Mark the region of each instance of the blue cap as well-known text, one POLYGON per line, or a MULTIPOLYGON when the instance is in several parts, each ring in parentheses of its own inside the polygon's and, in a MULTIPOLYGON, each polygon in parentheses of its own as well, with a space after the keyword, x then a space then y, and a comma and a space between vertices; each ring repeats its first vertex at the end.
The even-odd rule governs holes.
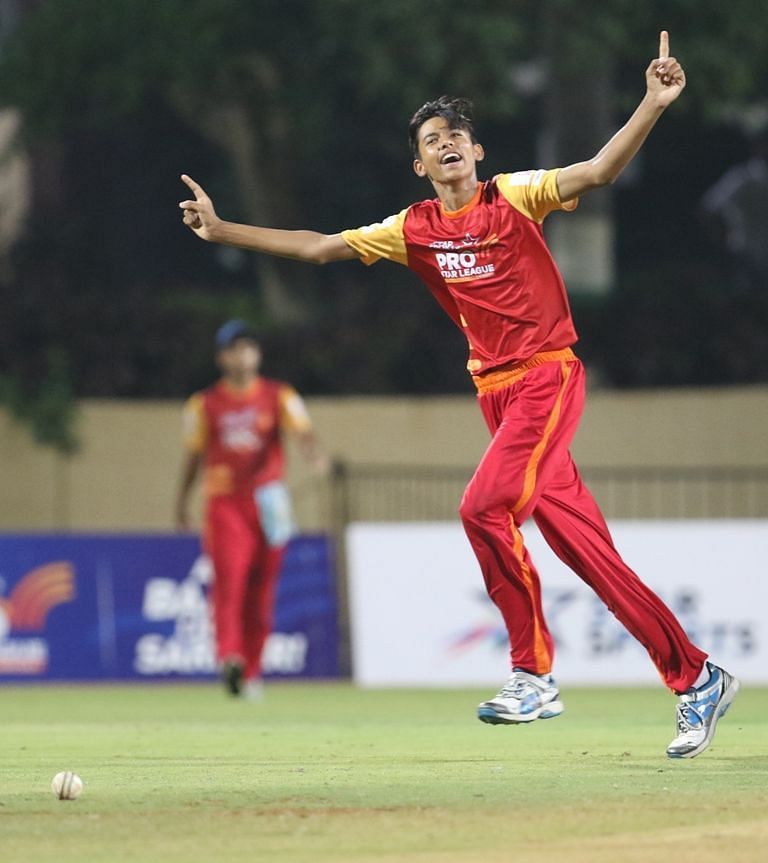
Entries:
POLYGON ((255 343, 259 343, 257 337, 254 331, 245 321, 238 319, 232 319, 223 324, 216 332, 215 341, 216 350, 220 350, 229 347, 232 343, 238 339, 249 339, 255 343))

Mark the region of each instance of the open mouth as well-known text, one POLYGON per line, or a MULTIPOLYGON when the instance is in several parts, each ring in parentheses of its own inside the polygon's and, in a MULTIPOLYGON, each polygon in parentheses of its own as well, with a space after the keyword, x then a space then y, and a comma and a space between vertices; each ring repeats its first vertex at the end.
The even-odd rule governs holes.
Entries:
POLYGON ((442 165, 454 164, 462 161, 462 157, 458 153, 454 152, 450 152, 441 158, 440 163, 442 165))

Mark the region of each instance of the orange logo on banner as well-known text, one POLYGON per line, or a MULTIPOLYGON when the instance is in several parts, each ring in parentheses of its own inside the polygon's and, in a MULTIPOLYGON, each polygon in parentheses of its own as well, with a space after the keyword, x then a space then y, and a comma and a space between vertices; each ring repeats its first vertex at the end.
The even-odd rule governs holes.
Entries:
POLYGON ((0 611, 4 612, 12 631, 43 631, 49 611, 56 606, 73 600, 75 595, 73 566, 68 562, 60 561, 43 565, 25 574, 6 599, 0 598, 0 611))

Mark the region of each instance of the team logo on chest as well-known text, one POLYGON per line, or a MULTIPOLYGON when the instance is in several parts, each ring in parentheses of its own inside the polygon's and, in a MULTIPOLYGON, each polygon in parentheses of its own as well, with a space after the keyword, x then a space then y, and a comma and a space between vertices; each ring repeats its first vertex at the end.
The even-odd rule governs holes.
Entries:
POLYGON ((238 451, 253 451, 259 449, 263 446, 263 439, 259 432, 259 412, 254 406, 242 409, 229 411, 221 415, 219 421, 219 431, 222 443, 227 449, 238 451))
POLYGON ((434 252, 435 260, 443 279, 449 283, 454 283, 487 278, 495 274, 495 266, 490 257, 490 247, 498 242, 498 235, 494 234, 482 241, 468 234, 461 240, 435 241, 429 244, 431 249, 440 250, 434 252))

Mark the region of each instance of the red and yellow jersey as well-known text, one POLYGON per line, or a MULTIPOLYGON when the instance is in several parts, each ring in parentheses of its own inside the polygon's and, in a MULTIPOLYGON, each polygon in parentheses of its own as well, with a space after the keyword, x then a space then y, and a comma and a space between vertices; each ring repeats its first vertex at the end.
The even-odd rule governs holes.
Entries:
POLYGON ((284 455, 281 437, 284 431, 307 432, 312 427, 303 400, 293 388, 280 381, 258 377, 247 390, 236 390, 222 380, 208 388, 191 396, 184 408, 184 442, 188 451, 202 454, 204 459, 205 491, 208 496, 231 495, 238 496, 251 495, 258 486, 282 478, 284 471, 284 455))
POLYGON ((523 362, 538 353, 568 348, 577 340, 563 280, 545 243, 542 227, 543 218, 555 209, 574 210, 578 201, 560 202, 555 171, 530 171, 498 175, 491 180, 480 183, 473 199, 458 211, 446 211, 438 199, 420 202, 377 224, 342 232, 342 237, 368 265, 384 257, 407 266, 419 275, 443 308, 466 335, 469 343, 468 370, 474 375, 512 363, 523 362))

